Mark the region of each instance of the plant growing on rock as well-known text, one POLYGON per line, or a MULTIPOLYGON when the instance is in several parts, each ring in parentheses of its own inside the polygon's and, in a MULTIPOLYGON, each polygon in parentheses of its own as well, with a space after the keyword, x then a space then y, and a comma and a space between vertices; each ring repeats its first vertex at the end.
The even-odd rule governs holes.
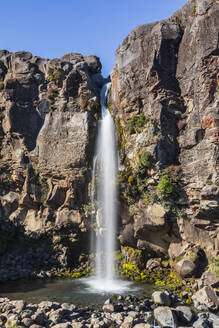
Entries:
POLYGON ((147 121, 143 113, 139 114, 141 115, 136 115, 128 119, 127 128, 127 132, 130 134, 136 133, 140 133, 142 130, 144 126, 147 121))
POLYGON ((48 73, 47 80, 50 82, 54 81, 57 84, 59 81, 61 77, 62 73, 61 74, 61 69, 59 68, 55 68, 54 70, 50 69, 48 73))
POLYGON ((172 179, 166 174, 162 176, 161 179, 158 184, 157 187, 158 194, 163 197, 170 198, 168 197, 174 196, 176 195, 177 189, 177 185, 174 181, 173 183, 172 179))
POLYGON ((216 277, 218 277, 219 279, 219 256, 215 257, 211 257, 209 260, 209 270, 214 273, 215 273, 216 277))
POLYGON ((139 173, 142 173, 142 175, 145 171, 145 169, 149 168, 151 164, 151 157, 150 153, 149 153, 145 150, 143 150, 139 156, 138 167, 139 173))

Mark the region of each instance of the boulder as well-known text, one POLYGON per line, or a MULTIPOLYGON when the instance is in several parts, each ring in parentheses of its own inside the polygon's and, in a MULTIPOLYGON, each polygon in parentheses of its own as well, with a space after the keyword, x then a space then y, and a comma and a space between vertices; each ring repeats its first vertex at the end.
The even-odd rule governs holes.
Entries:
POLYGON ((155 291, 152 295, 152 299, 154 302, 155 303, 160 305, 169 306, 171 305, 171 299, 170 294, 166 291, 155 291))
POLYGON ((216 287, 219 285, 219 279, 214 272, 209 271, 205 271, 202 275, 200 279, 198 281, 198 285, 200 289, 205 286, 209 286, 216 287))
POLYGON ((178 324, 177 316, 176 315, 174 311, 170 308, 166 306, 158 306, 154 311, 154 316, 156 320, 161 327, 170 327, 175 328, 178 324))
POLYGON ((205 286, 194 294, 192 297, 192 298, 195 308, 200 309, 210 309, 214 310, 219 308, 219 299, 214 290, 211 286, 205 286))
POLYGON ((195 313, 194 312, 190 307, 186 306, 177 306, 176 309, 176 314, 178 318, 179 321, 184 323, 186 324, 190 324, 194 321, 195 317, 195 313))
POLYGON ((146 208, 143 204, 139 203, 139 205, 135 212, 134 219, 134 237, 138 240, 137 243, 138 248, 143 249, 152 248, 155 252, 166 253, 170 242, 170 237, 168 234, 170 227, 166 218, 168 212, 161 204, 156 204, 150 205, 146 208))
POLYGON ((193 260, 188 257, 185 257, 174 265, 174 267, 176 271, 180 276, 184 278, 189 277, 191 277, 194 273, 196 269, 196 266, 193 260))
POLYGON ((104 312, 109 313, 113 313, 114 311, 114 305, 111 303, 107 304, 104 304, 102 308, 104 312))

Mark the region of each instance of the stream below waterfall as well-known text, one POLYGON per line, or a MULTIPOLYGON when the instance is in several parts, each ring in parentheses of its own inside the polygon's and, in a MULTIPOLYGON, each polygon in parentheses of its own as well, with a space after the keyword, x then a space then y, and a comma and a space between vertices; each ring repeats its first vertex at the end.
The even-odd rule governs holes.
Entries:
MULTIPOLYGON (((19 283, 16 281, 7 282, 3 284, 0 284, 0 297, 7 297, 11 300, 16 300, 21 299, 26 301, 29 303, 39 303, 47 300, 52 301, 56 301, 60 303, 72 303, 76 305, 85 306, 98 305, 102 306, 106 299, 110 297, 113 293, 99 292, 89 286, 87 278, 82 279, 77 279, 73 280, 67 279, 57 279, 45 280, 41 279, 33 280, 20 280, 19 283)), ((134 295, 138 297, 151 297, 152 292, 157 288, 156 286, 140 282, 126 282, 129 284, 129 288, 123 291, 122 290, 117 293, 119 295, 134 295)))

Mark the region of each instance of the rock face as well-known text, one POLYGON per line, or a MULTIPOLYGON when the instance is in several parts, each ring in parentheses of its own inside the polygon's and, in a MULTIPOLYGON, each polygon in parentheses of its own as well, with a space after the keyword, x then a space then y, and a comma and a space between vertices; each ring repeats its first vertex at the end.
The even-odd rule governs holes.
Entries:
POLYGON ((89 200, 88 189, 91 174, 90 167, 95 140, 97 121, 100 109, 99 100, 100 88, 104 81, 100 74, 101 68, 99 58, 92 56, 83 56, 79 54, 68 54, 59 59, 49 60, 34 56, 27 52, 19 52, 13 53, 3 50, 0 54, 0 138, 1 146, 0 169, 0 197, 1 203, 0 220, 1 240, 0 253, 12 252, 14 248, 18 251, 25 238, 30 248, 39 241, 39 247, 43 246, 41 240, 44 236, 47 241, 46 253, 49 253, 48 246, 53 250, 61 248, 62 257, 62 264, 69 264, 64 259, 68 254, 76 258, 81 244, 86 246, 85 240, 88 224, 84 209, 89 200))
POLYGON ((168 252, 174 260, 178 256, 186 256, 190 247, 196 245, 203 257, 215 256, 219 250, 218 235, 219 227, 219 109, 218 105, 219 89, 218 68, 219 60, 218 37, 219 23, 217 18, 219 14, 218 2, 210 0, 190 0, 185 6, 174 14, 170 19, 147 25, 142 25, 133 30, 118 48, 116 54, 116 62, 111 76, 112 84, 112 94, 111 101, 118 129, 120 153, 124 171, 120 171, 121 179, 121 203, 128 213, 125 222, 121 216, 121 241, 125 243, 123 236, 127 222, 135 240, 135 246, 144 250, 151 249, 164 254, 168 252), (163 208, 162 215, 155 215, 152 209, 162 203, 163 208))

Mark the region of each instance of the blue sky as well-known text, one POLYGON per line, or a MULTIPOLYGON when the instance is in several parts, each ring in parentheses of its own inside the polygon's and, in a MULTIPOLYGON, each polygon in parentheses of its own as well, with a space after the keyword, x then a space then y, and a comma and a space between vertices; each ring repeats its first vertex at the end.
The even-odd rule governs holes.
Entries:
POLYGON ((147 23, 167 18, 186 3, 186 0, 19 0, 2 0, 0 3, 1 21, 1 39, 0 48, 12 51, 26 50, 42 57, 56 58, 70 52, 75 52, 88 55, 94 54, 100 57, 103 67, 103 75, 106 76, 111 72, 115 58, 115 51, 124 38, 138 25, 147 23))

